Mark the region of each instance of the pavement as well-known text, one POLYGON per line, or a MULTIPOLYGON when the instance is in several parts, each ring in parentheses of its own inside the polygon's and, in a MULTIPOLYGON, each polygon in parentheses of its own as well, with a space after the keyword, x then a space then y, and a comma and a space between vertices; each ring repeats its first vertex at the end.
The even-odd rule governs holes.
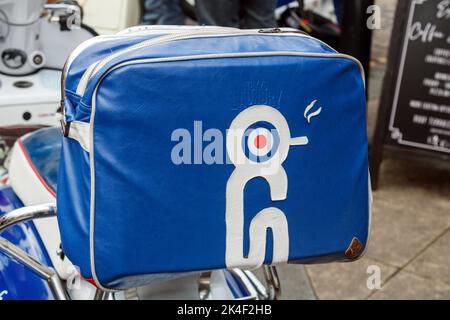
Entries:
MULTIPOLYGON (((283 292, 282 299, 450 299, 450 171, 439 170, 403 160, 386 159, 382 162, 379 187, 373 194, 372 221, 370 242, 366 255, 358 261, 350 263, 337 263, 305 266, 291 265, 278 267, 283 292), (373 270, 379 271, 381 284, 377 289, 367 285, 372 283, 373 270)), ((369 139, 373 134, 387 59, 387 53, 395 8, 396 0, 379 0, 375 2, 381 7, 382 29, 374 31, 372 53, 371 74, 369 84, 368 123, 369 139)))

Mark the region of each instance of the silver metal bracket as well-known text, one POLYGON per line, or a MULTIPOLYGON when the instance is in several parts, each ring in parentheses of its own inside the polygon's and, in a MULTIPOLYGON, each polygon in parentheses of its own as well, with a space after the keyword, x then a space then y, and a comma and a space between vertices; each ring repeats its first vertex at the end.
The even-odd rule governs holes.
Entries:
MULTIPOLYGON (((270 266, 264 265, 263 268, 266 285, 262 284, 260 280, 254 275, 254 273, 248 270, 243 270, 236 268, 228 270, 245 290, 248 296, 236 299, 239 300, 275 300, 280 298, 281 294, 281 287, 277 271, 275 266, 270 266)), ((199 284, 199 296, 201 300, 207 299, 210 295, 211 291, 210 287, 211 281, 211 272, 205 272, 200 275, 199 284)))
MULTIPOLYGON (((23 250, 6 239, 0 236, 0 252, 1 252, 25 266, 32 271, 38 276, 48 282, 50 288, 55 298, 59 300, 67 300, 68 296, 59 277, 53 268, 44 265, 31 256, 23 250)), ((30 206, 14 210, 1 216, 0 217, 0 233, 6 229, 16 224, 36 219, 52 217, 56 216, 56 204, 47 204, 45 205, 30 206)))

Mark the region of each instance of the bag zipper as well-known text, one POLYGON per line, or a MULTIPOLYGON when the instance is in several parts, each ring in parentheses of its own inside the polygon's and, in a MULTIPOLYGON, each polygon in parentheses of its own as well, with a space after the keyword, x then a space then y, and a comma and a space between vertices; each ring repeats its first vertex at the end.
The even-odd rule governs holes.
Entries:
MULTIPOLYGON (((208 27, 201 30, 196 30, 200 28, 194 28, 195 32, 181 32, 181 30, 174 28, 151 28, 146 31, 141 31, 131 32, 127 35, 140 33, 143 35, 156 33, 160 31, 167 31, 170 33, 155 38, 143 41, 109 55, 104 58, 97 61, 92 64, 87 68, 79 82, 76 91, 78 95, 83 96, 90 80, 101 68, 114 59, 124 54, 143 48, 178 40, 207 37, 255 35, 271 35, 276 34, 280 35, 305 37, 313 39, 327 47, 335 53, 337 52, 324 42, 296 29, 288 28, 255 29, 247 30, 243 30, 226 27, 208 27)), ((70 122, 66 122, 64 111, 66 95, 65 92, 67 74, 70 66, 78 54, 91 45, 97 43, 99 38, 97 37, 82 44, 79 50, 74 50, 67 60, 64 66, 61 79, 61 108, 62 112, 61 121, 61 127, 65 137, 69 136, 70 122)), ((105 36, 102 40, 108 37, 122 37, 127 34, 120 34, 111 36, 105 36)))
POLYGON ((129 65, 149 63, 155 63, 179 61, 214 59, 229 58, 248 57, 267 57, 280 56, 303 57, 334 58, 346 59, 354 62, 359 68, 364 86, 364 70, 360 62, 355 58, 345 54, 341 54, 336 52, 332 53, 317 53, 311 52, 307 53, 303 52, 287 51, 275 51, 271 52, 244 52, 205 54, 182 56, 155 58, 144 58, 124 61, 111 67, 103 73, 101 77, 97 82, 91 97, 90 96, 92 109, 91 112, 91 118, 89 123, 79 122, 80 125, 90 127, 89 132, 91 137, 89 140, 89 145, 85 146, 83 145, 83 141, 88 141, 87 138, 82 141, 73 135, 69 135, 70 129, 70 122, 63 127, 64 136, 78 140, 86 151, 90 152, 90 148, 93 128, 96 109, 96 99, 97 91, 102 80, 115 70, 121 67, 129 65))
POLYGON ((280 28, 244 30, 218 27, 220 28, 213 28, 196 32, 192 32, 178 33, 160 36, 154 39, 146 40, 121 50, 95 62, 88 67, 84 73, 77 87, 76 93, 81 96, 84 94, 90 79, 103 67, 116 58, 123 55, 139 49, 151 47, 157 45, 179 40, 208 37, 233 36, 260 35, 269 35, 278 34, 306 37, 314 39, 325 45, 334 51, 333 49, 321 41, 301 31, 293 29, 282 29, 280 28))
MULTIPOLYGON (((66 97, 65 91, 67 74, 72 63, 76 57, 89 47, 99 42, 120 37, 123 37, 131 35, 141 35, 143 36, 151 34, 156 34, 162 32, 166 32, 165 37, 169 34, 179 34, 190 29, 187 26, 182 29, 173 27, 155 26, 147 26, 142 29, 133 30, 134 27, 126 29, 124 31, 111 35, 103 35, 91 38, 83 42, 72 51, 66 61, 63 67, 61 77, 61 99, 60 104, 62 116, 61 117, 61 126, 64 133, 68 132, 69 128, 69 124, 65 122, 64 105, 66 97)), ((212 27, 204 27, 210 30, 224 29, 231 30, 236 28, 210 26, 212 27)), ((83 75, 93 67, 95 63, 87 69, 83 75)), ((195 26, 195 30, 202 28, 202 27, 195 26)))

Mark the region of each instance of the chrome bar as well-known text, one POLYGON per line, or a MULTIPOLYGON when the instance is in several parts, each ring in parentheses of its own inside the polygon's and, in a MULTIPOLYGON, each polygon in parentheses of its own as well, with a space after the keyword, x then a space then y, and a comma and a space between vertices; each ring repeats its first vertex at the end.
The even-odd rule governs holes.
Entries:
POLYGON ((94 296, 94 300, 105 300, 106 296, 106 292, 98 288, 97 288, 94 296))
POLYGON ((61 300, 66 300, 67 296, 65 291, 59 278, 54 269, 46 266, 36 260, 20 248, 4 238, 0 236, 0 252, 1 252, 25 266, 32 271, 41 278, 47 281, 56 299, 61 300))
POLYGON ((48 11, 51 13, 50 22, 60 22, 60 16, 66 14, 69 16, 66 20, 66 26, 68 30, 79 29, 81 26, 81 11, 80 7, 76 5, 66 4, 44 4, 44 11, 48 11), (60 15, 54 15, 58 12, 60 15))
POLYGON ((69 300, 70 298, 67 293, 62 284, 61 280, 55 271, 51 268, 49 268, 53 270, 54 274, 51 278, 47 280, 48 283, 56 300, 69 300))
MULTIPOLYGON (((68 299, 67 293, 64 289, 59 277, 53 268, 44 265, 28 254, 23 250, 6 239, 0 236, 0 252, 15 260, 29 269, 41 278, 48 282, 49 285, 55 298, 59 300, 64 300, 68 299)), ((52 217, 56 216, 56 204, 45 204, 43 205, 39 205, 20 208, 7 213, 0 216, 0 233, 9 227, 24 222, 32 220, 52 217)))
POLYGON ((275 266, 268 265, 264 265, 263 268, 266 281, 269 291, 269 300, 278 299, 281 297, 281 286, 277 271, 275 266))
POLYGON ((54 275, 54 271, 47 267, 42 264, 29 255, 19 247, 13 244, 4 238, 0 236, 0 252, 4 253, 18 262, 27 267, 40 277, 46 280, 50 279, 54 275))
POLYGON ((204 272, 200 274, 199 281, 199 286, 198 291, 200 300, 207 300, 209 297, 211 293, 211 277, 212 273, 213 272, 209 271, 208 272, 204 272))
POLYGON ((114 292, 106 292, 104 299, 105 300, 115 300, 115 297, 114 292))
POLYGON ((95 292, 94 299, 95 300, 115 300, 113 292, 110 292, 104 291, 101 289, 97 288, 95 292))
POLYGON ((236 268, 232 268, 234 269, 229 270, 233 275, 234 277, 238 279, 243 287, 244 287, 248 294, 248 296, 236 299, 237 300, 259 300, 259 296, 257 291, 254 287, 252 283, 248 278, 245 273, 241 270, 236 268))
POLYGON ((56 216, 56 212, 57 212, 55 204, 42 204, 44 205, 39 205, 20 208, 9 212, 0 216, 0 232, 1 232, 12 225, 30 220, 52 217, 56 216))
POLYGON ((252 283, 255 287, 259 295, 260 299, 264 300, 268 300, 270 297, 267 289, 253 273, 254 272, 252 272, 248 270, 244 270, 244 272, 247 277, 252 283))

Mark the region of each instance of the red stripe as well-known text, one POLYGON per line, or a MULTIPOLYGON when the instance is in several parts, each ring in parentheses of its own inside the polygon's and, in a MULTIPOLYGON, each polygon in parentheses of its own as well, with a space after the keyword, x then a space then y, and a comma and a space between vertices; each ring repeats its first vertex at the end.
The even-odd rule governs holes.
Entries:
POLYGON ((2 179, 1 182, 2 184, 6 185, 8 181, 8 177, 6 177, 2 179))
POLYGON ((98 288, 98 287, 94 279, 90 278, 84 278, 84 277, 80 275, 81 279, 90 283, 93 285, 98 288))
MULTIPOLYGON (((28 163, 37 177, 47 190, 48 191, 52 194, 52 196, 56 197, 54 190, 50 188, 46 182, 39 173, 38 171, 31 160, 27 151, 23 144, 21 137, 19 140, 18 138, 18 143, 28 163)), ((97 284, 95 283, 94 279, 90 278, 85 278, 81 276, 81 279, 86 281, 98 288, 97 284)))
POLYGON ((27 151, 23 144, 21 137, 19 140, 18 138, 18 144, 20 147, 28 163, 37 177, 46 189, 52 196, 56 198, 56 194, 54 190, 49 186, 48 186, 47 182, 43 179, 39 172, 36 168, 31 160, 27 151))

